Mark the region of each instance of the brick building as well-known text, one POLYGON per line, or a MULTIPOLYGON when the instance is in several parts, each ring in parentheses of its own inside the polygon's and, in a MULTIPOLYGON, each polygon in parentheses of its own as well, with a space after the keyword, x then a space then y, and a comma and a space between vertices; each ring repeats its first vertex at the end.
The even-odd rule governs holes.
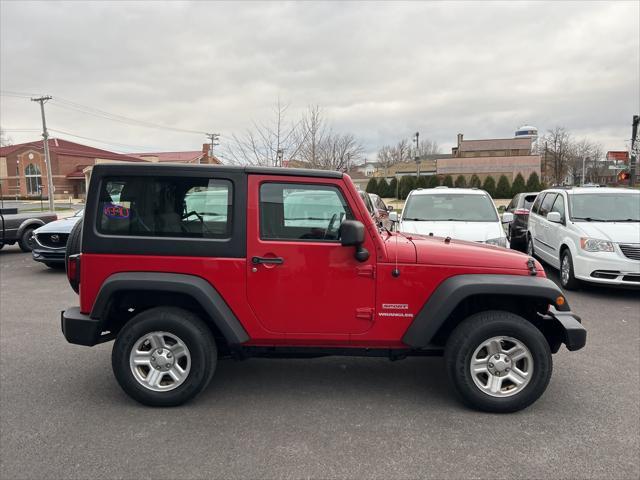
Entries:
MULTIPOLYGON (((99 163, 120 161, 143 162, 141 159, 87 146, 61 139, 51 138, 49 142, 49 147, 55 198, 67 198, 71 196, 77 198, 83 195, 86 190, 84 169, 99 163)), ((40 198, 40 187, 44 198, 48 197, 47 178, 47 170, 45 162, 43 141, 35 141, 0 148, 0 194, 4 197, 40 198)))
POLYGON ((463 135, 458 133, 456 146, 452 148, 451 158, 438 158, 437 163, 437 175, 450 175, 454 178, 459 175, 464 175, 468 181, 474 173, 482 180, 488 176, 498 179, 501 175, 505 175, 511 183, 519 172, 526 180, 533 171, 539 176, 541 175, 541 156, 533 153, 532 148, 533 139, 529 137, 519 137, 503 139, 464 140, 463 135))
MULTIPOLYGON (((188 163, 220 163, 216 157, 209 154, 209 145, 204 143, 202 151, 142 153, 138 154, 120 154, 61 139, 51 138, 49 144, 55 198, 65 199, 69 197, 80 198, 84 196, 92 167, 99 163, 122 162, 165 162, 188 163)), ((43 197, 48 197, 47 180, 47 171, 44 159, 44 148, 43 141, 35 141, 0 148, 0 195, 4 197, 39 198, 41 188, 43 197)))

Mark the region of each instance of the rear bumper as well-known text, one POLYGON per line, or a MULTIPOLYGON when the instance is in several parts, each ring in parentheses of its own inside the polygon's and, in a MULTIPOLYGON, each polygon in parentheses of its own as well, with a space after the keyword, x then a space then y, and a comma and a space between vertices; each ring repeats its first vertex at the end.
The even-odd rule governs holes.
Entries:
POLYGON ((569 311, 563 312, 556 310, 552 305, 546 317, 552 322, 552 328, 559 335, 561 342, 565 344, 568 350, 573 351, 583 348, 586 344, 587 330, 582 326, 580 317, 569 311))
POLYGON ((108 332, 102 332, 101 320, 92 318, 88 315, 81 313, 79 307, 71 307, 61 312, 61 328, 64 335, 68 342, 74 344, 88 346, 93 346, 115 338, 108 332))

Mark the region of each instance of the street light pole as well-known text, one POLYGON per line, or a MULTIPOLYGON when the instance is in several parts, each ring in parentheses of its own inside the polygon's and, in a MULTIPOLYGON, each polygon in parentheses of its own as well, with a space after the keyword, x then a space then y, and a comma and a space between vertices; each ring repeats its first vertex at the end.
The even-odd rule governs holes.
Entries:
POLYGON ((283 165, 283 153, 284 153, 282 149, 278 149, 277 152, 276 166, 282 167, 283 165))
POLYGON ((415 155, 415 159, 417 170, 417 176, 419 179, 420 175, 420 170, 419 149, 419 132, 416 132, 414 138, 416 145, 415 155))
POLYGON ((583 154, 582 165, 582 186, 584 186, 585 182, 585 162, 586 158, 583 154))

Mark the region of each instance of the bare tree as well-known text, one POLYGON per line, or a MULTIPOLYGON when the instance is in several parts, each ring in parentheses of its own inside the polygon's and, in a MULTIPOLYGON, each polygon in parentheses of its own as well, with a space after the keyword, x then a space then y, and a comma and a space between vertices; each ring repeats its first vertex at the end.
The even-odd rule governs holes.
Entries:
POLYGON ((389 168, 393 166, 396 162, 395 156, 393 152, 393 148, 387 145, 383 145, 378 152, 377 157, 377 161, 378 165, 382 168, 385 176, 387 176, 389 168))
POLYGON ((274 166, 279 164, 279 157, 286 158, 296 158, 304 141, 305 135, 299 135, 300 122, 292 123, 287 121, 286 116, 288 105, 283 105, 278 98, 274 110, 274 114, 270 122, 259 124, 253 121, 253 129, 247 129, 244 133, 239 135, 233 134, 227 150, 227 156, 232 163, 244 165, 274 166))
POLYGON ((353 134, 342 134, 329 133, 325 137, 320 146, 319 162, 314 167, 322 169, 344 171, 348 170, 354 162, 358 162, 364 150, 353 134))
POLYGON ((322 111, 318 105, 308 107, 307 111, 303 116, 297 131, 298 139, 300 146, 298 155, 298 159, 313 168, 321 168, 323 149, 328 136, 326 123, 322 115, 322 111))
MULTIPOLYGON (((439 152, 439 147, 438 142, 427 139, 420 141, 417 153, 417 157, 425 157, 423 156, 438 154, 439 152)), ((414 159, 416 155, 416 150, 414 147, 413 151, 414 151, 413 155, 414 159)))
POLYGON ((544 157, 548 171, 547 174, 555 184, 562 184, 567 173, 570 160, 572 158, 571 137, 570 133, 563 127, 558 126, 551 130, 548 130, 547 134, 543 137, 542 142, 544 146, 544 157))

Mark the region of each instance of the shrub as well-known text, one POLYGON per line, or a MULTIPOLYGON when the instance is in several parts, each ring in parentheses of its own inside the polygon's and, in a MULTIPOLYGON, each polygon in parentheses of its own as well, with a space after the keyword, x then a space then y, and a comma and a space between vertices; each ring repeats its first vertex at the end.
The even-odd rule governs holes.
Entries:
POLYGON ((450 175, 446 175, 442 183, 443 186, 446 186, 452 188, 453 186, 453 180, 451 176, 450 175))
POLYGON ((390 181, 388 189, 387 196, 388 197, 398 198, 399 193, 398 190, 398 182, 396 178, 395 177, 390 181))
POLYGON ((408 195, 415 187, 415 177, 407 175, 402 177, 401 178, 399 187, 400 193, 400 199, 406 199, 408 195))
POLYGON ((491 176, 487 176, 484 181, 482 185, 482 188, 492 197, 494 197, 496 192, 496 184, 494 178, 491 176))
POLYGON ((465 176, 463 175, 459 175, 456 179, 454 185, 458 188, 466 188, 467 185, 465 176))
POLYGON ((365 191, 368 193, 377 193, 378 189, 378 184, 376 179, 375 178, 371 178, 367 184, 365 191))
POLYGON ((377 191, 375 192, 381 197, 388 197, 389 195, 389 185, 384 177, 378 181, 377 191))
POLYGON ((479 178, 476 174, 473 174, 470 179, 469 183, 469 187, 472 188, 481 188, 481 182, 479 178))
POLYGON ((496 194, 496 198, 502 199, 506 199, 511 197, 511 187, 508 179, 505 175, 501 175, 498 181, 495 192, 496 194))
POLYGON ((512 197, 518 194, 522 193, 526 191, 526 185, 523 176, 519 173, 518 173, 515 178, 512 185, 511 190, 511 195, 512 197))
POLYGON ((526 184, 526 190, 529 191, 536 192, 541 190, 542 188, 539 178, 536 172, 532 172, 529 177, 526 184))
POLYGON ((434 188, 441 185, 438 177, 436 176, 438 175, 433 175, 429 177, 428 176, 427 187, 430 188, 434 188))
POLYGON ((428 188, 428 177, 421 175, 421 176, 417 178, 416 184, 416 188, 428 188))

